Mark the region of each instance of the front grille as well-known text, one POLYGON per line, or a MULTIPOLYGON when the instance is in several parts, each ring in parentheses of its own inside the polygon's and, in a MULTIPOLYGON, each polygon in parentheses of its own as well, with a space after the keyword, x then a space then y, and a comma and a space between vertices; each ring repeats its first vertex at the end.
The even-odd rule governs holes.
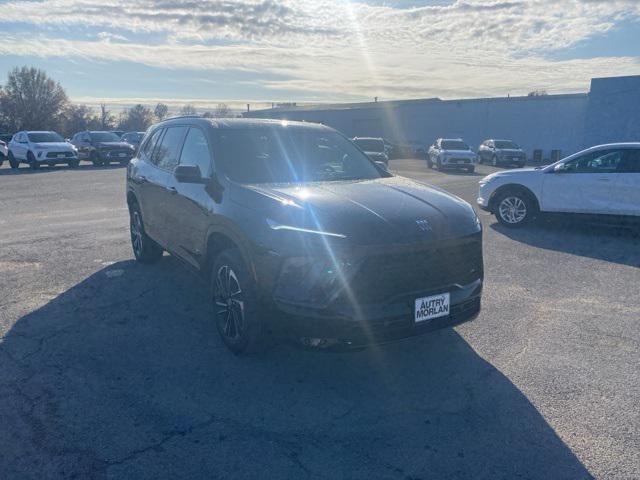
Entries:
POLYGON ((480 236, 475 236, 463 240, 412 253, 372 256, 366 259, 350 283, 351 292, 360 303, 376 303, 398 297, 421 292, 427 293, 455 284, 465 285, 483 277, 482 248, 480 236))
POLYGON ((72 157, 73 156, 72 152, 47 152, 46 157, 47 158, 61 158, 60 155, 64 156, 66 158, 72 157))
POLYGON ((124 149, 120 149, 116 150, 110 150, 105 152, 105 156, 112 158, 128 158, 132 156, 132 152, 130 150, 124 149), (122 156, 119 154, 124 154, 124 156, 120 157, 122 156))

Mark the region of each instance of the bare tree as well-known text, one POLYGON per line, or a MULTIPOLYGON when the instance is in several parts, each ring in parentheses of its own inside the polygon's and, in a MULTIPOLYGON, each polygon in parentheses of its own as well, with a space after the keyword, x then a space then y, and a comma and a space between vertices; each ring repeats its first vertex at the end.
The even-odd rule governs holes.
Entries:
POLYGON ((232 111, 229 106, 224 103, 219 103, 216 108, 213 114, 214 117, 219 118, 228 118, 233 116, 232 111))
POLYGON ((182 115, 186 116, 193 115, 197 115, 197 110, 194 105, 190 104, 186 104, 181 108, 180 113, 182 115))
POLYGON ((154 111, 154 115, 158 121, 160 121, 164 120, 167 116, 169 111, 169 107, 166 104, 162 103, 158 103, 155 108, 154 111))
POLYGON ((118 126, 120 130, 131 131, 146 131, 149 126, 153 123, 154 116, 151 109, 140 104, 138 104, 123 112, 120 117, 118 126))
POLYGON ((104 130, 110 130, 114 128, 115 122, 115 118, 107 108, 105 103, 100 103, 100 128, 104 130))
POLYGON ((70 136, 80 131, 96 129, 101 129, 101 123, 99 118, 95 116, 93 110, 85 105, 68 104, 62 115, 63 119, 60 126, 62 133, 66 136, 70 136))
POLYGON ((0 109, 9 126, 12 130, 29 129, 37 130, 44 129, 48 130, 58 128, 62 119, 62 114, 68 102, 65 91, 59 83, 48 77, 44 71, 24 66, 20 68, 15 68, 9 73, 7 82, 0 97, 0 109))

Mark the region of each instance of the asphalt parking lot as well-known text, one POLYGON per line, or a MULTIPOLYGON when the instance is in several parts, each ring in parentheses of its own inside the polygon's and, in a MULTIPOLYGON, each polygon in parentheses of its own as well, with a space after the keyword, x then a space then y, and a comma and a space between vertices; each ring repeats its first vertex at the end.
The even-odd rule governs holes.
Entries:
MULTIPOLYGON (((486 285, 481 316, 474 322, 404 342, 353 353, 320 353, 279 345, 259 357, 236 358, 224 348, 211 321, 204 285, 169 255, 153 267, 134 264, 129 243, 123 168, 94 168, 85 164, 75 171, 62 167, 15 173, 2 166, 0 176, 0 479, 103 478, 170 479, 183 478, 516 479, 640 479, 640 240, 627 230, 553 222, 509 232, 484 213, 486 285)), ((432 182, 474 203, 478 179, 496 169, 481 165, 476 175, 429 171, 422 161, 392 161, 396 173, 432 182)))

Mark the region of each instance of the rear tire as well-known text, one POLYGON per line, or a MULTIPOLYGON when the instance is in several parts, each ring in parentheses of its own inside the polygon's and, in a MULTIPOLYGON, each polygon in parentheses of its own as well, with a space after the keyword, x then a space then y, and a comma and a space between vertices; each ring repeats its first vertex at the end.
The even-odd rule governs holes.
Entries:
POLYGON ((8 155, 10 167, 13 169, 18 169, 19 167, 20 162, 16 159, 12 153, 10 150, 8 155))
POLYGON ((471 174, 475 173, 475 167, 473 166, 471 167, 467 167, 467 172, 471 174))
POLYGON ((163 249, 153 240, 146 234, 142 217, 138 204, 134 203, 130 208, 130 231, 132 246, 136 260, 142 263, 148 264, 157 262, 163 256, 163 249))
POLYGON ((499 222, 503 225, 510 228, 519 228, 524 226, 532 221, 538 213, 536 204, 529 194, 521 190, 511 190, 503 192, 499 195, 495 202, 494 214, 499 222))
POLYGON ((246 265, 239 250, 235 247, 221 252, 213 263, 211 274, 211 295, 214 311, 214 320, 218 331, 225 346, 236 355, 244 355, 263 351, 266 345, 266 332, 258 304, 257 286, 246 265))
POLYGON ((70 161, 68 164, 69 167, 73 169, 78 168, 79 164, 79 160, 74 160, 76 161, 70 161))

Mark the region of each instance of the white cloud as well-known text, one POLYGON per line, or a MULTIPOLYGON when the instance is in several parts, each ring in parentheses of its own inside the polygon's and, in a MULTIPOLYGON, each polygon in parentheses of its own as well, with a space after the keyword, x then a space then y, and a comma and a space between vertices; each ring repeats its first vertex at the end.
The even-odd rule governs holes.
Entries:
POLYGON ((402 98, 425 96, 458 97, 526 92, 535 88, 545 88, 551 91, 585 91, 590 77, 639 73, 639 58, 598 58, 582 60, 554 61, 544 58, 544 53, 569 47, 592 36, 602 34, 613 28, 623 19, 640 20, 640 2, 633 0, 459 0, 450 5, 403 9, 339 0, 139 0, 135 2, 120 0, 49 0, 45 2, 15 1, 3 4, 3 22, 30 21, 39 35, 0 34, 0 53, 22 52, 30 55, 92 58, 134 61, 153 66, 216 71, 232 69, 280 75, 283 79, 261 81, 263 87, 295 92, 299 98, 320 99, 371 97, 402 98), (55 28, 74 29, 88 26, 98 31, 95 40, 51 39, 55 28), (130 41, 125 53, 117 43, 145 33, 153 35, 154 41, 130 41), (48 30, 38 29, 37 25, 46 25, 48 30))

